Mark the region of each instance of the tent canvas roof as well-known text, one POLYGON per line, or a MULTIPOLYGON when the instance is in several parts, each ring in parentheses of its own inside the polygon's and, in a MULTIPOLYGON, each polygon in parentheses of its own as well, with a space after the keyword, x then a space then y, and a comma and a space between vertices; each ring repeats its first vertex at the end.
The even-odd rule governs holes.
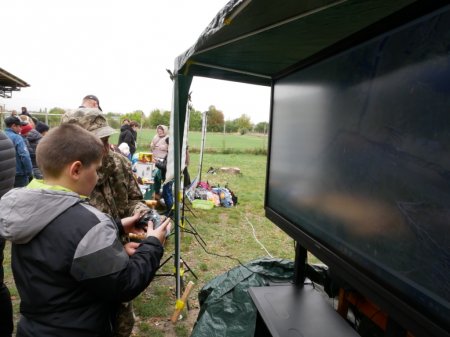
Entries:
POLYGON ((312 1, 232 0, 219 12, 192 47, 176 59, 174 72, 189 76, 199 76, 264 85, 270 85, 272 80, 291 67, 305 64, 339 46, 343 47, 367 40, 368 33, 379 31, 379 26, 387 27, 399 24, 408 12, 424 12, 426 5, 424 1, 410 0, 318 0, 312 1), (360 39, 363 31, 365 32, 364 39, 360 39))
MULTIPOLYGON (((180 146, 182 142, 190 87, 193 77, 198 76, 269 86, 277 79, 293 69, 302 67, 366 41, 386 31, 394 28, 447 4, 446 0, 287 0, 280 1, 265 0, 231 0, 225 6, 213 19, 192 47, 176 58, 173 73, 174 86, 173 111, 170 129, 173 151, 169 151, 168 168, 181 167, 181 153, 180 146)), ((176 182, 180 176, 178 169, 173 171, 176 182)))
MULTIPOLYGON (((179 195, 180 191, 182 147, 190 84, 194 76, 198 76, 260 85, 271 86, 273 81, 294 69, 300 68, 363 42, 382 33, 447 4, 445 0, 287 0, 280 1, 267 0, 230 0, 214 18, 192 47, 175 59, 174 72, 173 112, 171 116, 170 136, 172 140, 168 161, 168 174, 173 172, 175 187, 175 195, 179 195)), ((175 260, 179 259, 180 249, 179 232, 175 231, 175 260)), ((175 202, 175 228, 179 228, 180 218, 179 204, 175 202)), ((177 275, 177 298, 180 293, 179 273, 177 275)))

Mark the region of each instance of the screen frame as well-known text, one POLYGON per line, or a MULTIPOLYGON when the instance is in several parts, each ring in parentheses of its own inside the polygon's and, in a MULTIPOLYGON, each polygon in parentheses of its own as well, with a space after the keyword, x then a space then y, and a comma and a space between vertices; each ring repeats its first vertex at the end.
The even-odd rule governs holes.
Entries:
POLYGON ((438 8, 433 8, 427 13, 414 11, 407 16, 403 16, 403 20, 395 25, 375 28, 371 27, 365 32, 361 32, 356 36, 327 50, 322 52, 320 56, 316 56, 285 71, 273 80, 271 89, 268 155, 266 173, 266 183, 264 205, 266 217, 295 240, 300 245, 310 252, 329 267, 331 272, 340 280, 347 283, 364 296, 378 306, 393 319, 409 331, 417 336, 450 336, 446 328, 436 322, 429 316, 423 314, 387 284, 379 282, 367 274, 365 270, 359 268, 337 252, 332 250, 323 243, 317 240, 267 204, 270 193, 269 184, 273 130, 274 110, 274 91, 277 81, 325 60, 332 56, 350 49, 375 37, 407 24, 412 21, 426 16, 438 8))

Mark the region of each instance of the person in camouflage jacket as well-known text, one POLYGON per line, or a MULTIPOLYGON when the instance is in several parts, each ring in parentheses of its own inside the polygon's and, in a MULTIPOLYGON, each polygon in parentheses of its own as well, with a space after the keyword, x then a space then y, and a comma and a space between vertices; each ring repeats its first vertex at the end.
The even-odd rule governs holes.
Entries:
POLYGON ((90 204, 103 212, 111 215, 114 219, 121 218, 125 216, 130 216, 136 213, 149 211, 149 209, 144 202, 142 193, 132 172, 131 163, 121 154, 108 150, 108 154, 104 157, 101 168, 98 173, 99 178, 96 186, 90 197, 90 204))
MULTIPOLYGON (((144 212, 150 210, 143 201, 143 197, 137 182, 132 172, 131 164, 124 156, 109 149, 109 144, 104 142, 105 146, 108 150, 108 154, 103 159, 101 168, 98 172, 98 182, 90 196, 90 204, 103 212, 109 214, 115 219, 121 219, 122 214, 129 216, 139 212, 144 212)), ((115 329, 115 337, 126 337, 130 336, 135 322, 133 311, 132 302, 127 303, 123 303, 120 309, 117 320, 117 325, 115 329)))
MULTIPOLYGON (((78 110, 64 114, 61 120, 62 123, 75 123, 81 126, 85 129, 93 133, 102 140, 105 150, 105 154, 102 161, 102 165, 98 173, 98 181, 93 191, 89 197, 89 203, 99 210, 110 215, 114 219, 119 219, 130 216, 139 212, 145 212, 151 210, 146 205, 136 179, 132 172, 131 163, 122 155, 111 150, 109 142, 109 136, 117 131, 110 128, 102 112, 96 108, 79 108, 78 110)), ((123 303, 118 314, 114 337, 126 337, 130 336, 134 325, 134 316, 132 302, 123 303)))

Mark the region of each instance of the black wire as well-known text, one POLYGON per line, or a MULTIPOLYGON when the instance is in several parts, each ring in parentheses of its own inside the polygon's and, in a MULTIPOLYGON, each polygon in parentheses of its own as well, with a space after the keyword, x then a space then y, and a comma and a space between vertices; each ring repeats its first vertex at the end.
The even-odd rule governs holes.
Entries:
POLYGON ((246 269, 253 274, 257 274, 262 275, 267 278, 269 282, 276 283, 293 283, 293 280, 276 280, 274 279, 270 276, 261 272, 252 270, 252 269, 245 265, 237 258, 230 255, 224 255, 211 252, 207 250, 205 246, 201 243, 197 237, 197 235, 193 235, 199 244, 206 253, 210 255, 219 257, 223 258, 227 258, 231 260, 235 261, 242 267, 246 269))
MULTIPOLYGON (((293 283, 293 280, 276 280, 271 277, 268 275, 261 272, 255 271, 251 269, 242 263, 238 258, 234 257, 231 255, 224 255, 208 251, 203 243, 203 242, 200 241, 198 237, 198 233, 191 232, 184 230, 186 232, 193 235, 201 247, 207 254, 218 257, 225 258, 235 261, 242 267, 246 269, 253 274, 257 274, 265 276, 270 282, 275 283, 293 283)), ((174 220, 174 216, 173 211, 171 209, 167 216, 174 220)), ((311 282, 313 286, 315 290, 315 286, 313 282, 311 282)), ((294 245, 294 249, 296 243, 293 239, 294 245)), ((174 234, 175 233, 171 233, 170 235, 174 234)))
POLYGON ((199 244, 206 253, 210 255, 219 257, 226 258, 236 261, 240 265, 245 268, 249 270, 250 272, 254 273, 256 272, 250 269, 242 263, 239 259, 234 257, 230 255, 223 255, 215 253, 208 251, 202 242, 201 243, 197 236, 198 235, 194 235, 195 238, 199 244))

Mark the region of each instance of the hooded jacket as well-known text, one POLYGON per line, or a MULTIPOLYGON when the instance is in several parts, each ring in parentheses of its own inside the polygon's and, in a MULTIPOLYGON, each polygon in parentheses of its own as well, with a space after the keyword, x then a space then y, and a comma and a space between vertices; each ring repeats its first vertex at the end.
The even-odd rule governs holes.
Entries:
POLYGON ((155 161, 159 159, 165 159, 168 153, 168 142, 167 144, 166 140, 168 137, 168 130, 167 126, 163 125, 158 125, 156 129, 161 128, 164 132, 162 137, 159 136, 157 132, 155 136, 154 136, 151 142, 150 147, 155 161))
POLYGON ((121 143, 126 142, 124 143, 128 144, 130 151, 131 156, 135 153, 136 149, 136 136, 134 133, 134 131, 130 125, 123 125, 121 128, 121 132, 119 136, 118 145, 117 143, 118 147, 121 143))
POLYGON ((25 137, 28 142, 29 146, 28 148, 32 164, 33 170, 33 174, 34 178, 41 179, 43 178, 42 174, 39 168, 38 167, 36 160, 36 152, 37 146, 39 142, 42 138, 42 135, 35 129, 31 129, 26 135, 26 137, 25 137))
POLYGON ((31 160, 32 162, 33 168, 37 167, 36 158, 36 154, 35 156, 37 146, 39 142, 42 138, 42 136, 37 130, 33 129, 27 133, 26 138, 30 144, 31 150, 29 151, 31 160))
POLYGON ((29 152, 24 141, 23 137, 16 133, 10 128, 6 128, 5 133, 10 139, 13 143, 15 148, 16 154, 16 175, 27 176, 32 176, 32 165, 29 152))
POLYGON ((8 191, 14 186, 16 167, 15 150, 14 145, 10 139, 6 136, 7 135, 0 130, 0 198, 8 191))
POLYGON ((21 300, 20 309, 22 316, 17 329, 17 336, 75 336, 80 337, 111 336, 118 304, 133 299, 147 287, 156 272, 163 253, 163 247, 156 238, 150 237, 144 240, 134 255, 128 257, 119 239, 117 226, 110 217, 91 206, 76 193, 58 187, 45 185, 40 181, 33 180, 27 188, 12 189, 0 201, 0 235, 12 241, 12 269, 21 300))
MULTIPOLYGON (((16 168, 15 151, 12 141, 0 130, 0 198, 14 186, 16 168)), ((13 332, 13 316, 11 298, 9 291, 4 282, 4 267, 3 269, 5 239, 0 237, 0 335, 3 334, 11 336, 13 332)))

